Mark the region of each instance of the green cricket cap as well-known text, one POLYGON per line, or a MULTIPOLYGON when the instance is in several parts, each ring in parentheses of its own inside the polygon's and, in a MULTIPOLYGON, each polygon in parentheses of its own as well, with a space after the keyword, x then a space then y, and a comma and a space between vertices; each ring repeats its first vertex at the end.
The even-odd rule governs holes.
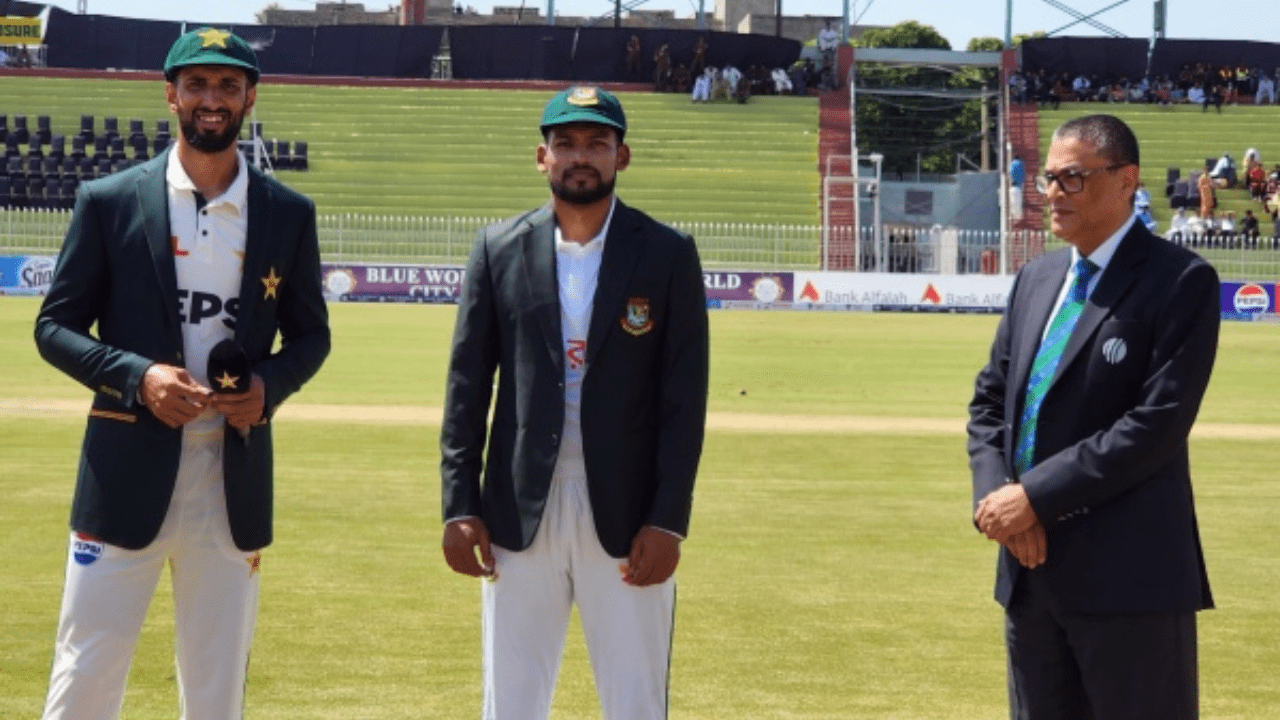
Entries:
POLYGON ((164 72, 167 79, 172 80, 177 70, 184 67, 196 65, 221 65, 238 67, 246 71, 252 84, 258 81, 260 73, 254 51, 243 39, 229 32, 209 27, 205 27, 184 34, 173 44, 165 60, 164 72))
POLYGON ((607 125, 617 130, 619 141, 623 139, 627 128, 626 119, 621 104, 613 94, 594 86, 573 86, 557 94, 546 104, 539 128, 544 136, 550 127, 572 123, 590 123, 607 125))

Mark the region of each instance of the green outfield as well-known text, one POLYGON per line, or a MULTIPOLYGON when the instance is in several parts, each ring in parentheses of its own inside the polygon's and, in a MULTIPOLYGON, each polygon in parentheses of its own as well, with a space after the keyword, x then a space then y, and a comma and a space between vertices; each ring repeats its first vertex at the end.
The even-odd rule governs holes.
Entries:
MULTIPOLYGON (((310 172, 279 172, 278 178, 315 199, 319 212, 469 217, 508 216, 546 202, 547 189, 534 164, 534 149, 540 140, 537 125, 550 91, 284 85, 267 82, 259 86, 257 112, 267 138, 309 142, 310 172)), ((620 93, 628 118, 633 163, 619 183, 622 196, 657 217, 674 222, 718 222, 814 225, 819 221, 817 158, 817 98, 757 97, 746 106, 735 103, 693 104, 682 94, 620 93)), ((117 116, 126 130, 129 118, 143 119, 150 137, 158 119, 169 119, 161 81, 65 79, 2 77, 0 85, 8 113, 26 114, 33 128, 36 115, 50 115, 55 133, 76 134, 82 114, 95 115, 99 134, 104 116, 117 116)))
MULTIPOLYGON (((905 429, 877 434, 709 431, 691 529, 679 575, 679 602, 672 673, 672 719, 985 720, 1006 715, 1000 609, 991 599, 995 549, 972 531, 961 417, 997 319, 993 317, 724 311, 712 313, 712 413, 784 416, 814 420, 853 416, 901 417, 905 429), (937 430, 939 420, 955 420, 954 431, 937 430)), ((250 675, 247 717, 263 720, 461 718, 478 715, 480 666, 477 582, 450 574, 440 557, 436 425, 369 421, 368 407, 358 410, 365 423, 280 419, 276 424, 276 543, 264 554, 261 608, 250 675)), ((1271 720, 1280 714, 1273 669, 1280 666, 1280 625, 1274 609, 1280 586, 1280 540, 1272 530, 1280 496, 1279 379, 1280 336, 1274 325, 1230 324, 1223 327, 1220 358, 1201 419, 1229 430, 1223 439, 1193 437, 1192 452, 1201 530, 1219 609, 1201 615, 1201 690, 1205 718, 1271 720)), ((0 664, 0 717, 37 717, 45 690, 62 581, 67 515, 83 418, 13 411, 16 398, 88 401, 88 392, 40 362, 30 338, 36 300, 0 298, 0 458, 0 537, 8 548, 0 664)), ((334 354, 320 374, 290 405, 387 406, 439 407, 453 308, 444 306, 334 305, 334 354)), ((170 599, 166 589, 156 595, 134 666, 123 716, 135 720, 176 716, 170 599)), ((598 717, 586 655, 575 620, 553 710, 556 720, 598 717)))

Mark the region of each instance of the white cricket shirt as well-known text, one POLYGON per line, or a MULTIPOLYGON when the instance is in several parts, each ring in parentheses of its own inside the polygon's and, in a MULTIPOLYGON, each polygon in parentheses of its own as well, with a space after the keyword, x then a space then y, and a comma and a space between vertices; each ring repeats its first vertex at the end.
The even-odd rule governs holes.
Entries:
POLYGON ((586 361, 588 333, 605 241, 616 203, 616 197, 598 234, 585 244, 564 240, 558 224, 554 230, 564 356, 564 391, 565 409, 563 430, 554 474, 558 477, 582 479, 586 477, 581 424, 581 401, 583 380, 588 369, 586 361))
MULTIPOLYGON (((182 167, 176 151, 170 151, 168 159, 166 179, 170 225, 170 244, 173 252, 177 279, 178 314, 181 325, 186 369, 196 381, 208 387, 207 364, 210 350, 221 340, 233 337, 238 308, 246 242, 248 172, 245 157, 237 152, 238 170, 236 178, 223 194, 198 208, 196 187, 182 167)), ((183 429, 188 434, 223 433, 224 418, 210 407, 183 429)))

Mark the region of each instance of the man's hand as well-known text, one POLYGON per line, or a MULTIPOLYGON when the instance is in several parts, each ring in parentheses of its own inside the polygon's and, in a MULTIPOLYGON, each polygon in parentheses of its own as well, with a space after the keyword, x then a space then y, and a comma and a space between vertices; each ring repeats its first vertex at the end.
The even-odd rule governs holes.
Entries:
POLYGON ((228 423, 238 430, 246 430, 262 419, 265 400, 265 384, 259 375, 253 374, 251 380, 250 389, 243 393, 215 393, 212 397, 211 404, 216 411, 225 416, 228 423))
POLYGON ((1010 483, 991 493, 981 500, 975 513, 974 519, 978 527, 988 538, 1004 544, 1013 536, 1028 530, 1039 521, 1026 494, 1025 488, 1020 483, 1010 483))
POLYGON ((461 574, 477 577, 497 578, 489 536, 484 522, 478 518, 464 518, 447 522, 444 527, 442 545, 445 558, 450 568, 461 574), (479 551, 479 561, 476 554, 477 547, 479 551))
POLYGON ((1014 556, 1020 564, 1029 569, 1033 569, 1043 564, 1047 557, 1047 539, 1045 530, 1042 524, 1036 522, 1029 530, 1012 536, 1006 542, 1002 543, 1014 556))
POLYGON ((649 526, 643 526, 633 540, 630 554, 626 561, 619 566, 623 582, 638 587, 660 584, 668 579, 674 573, 680 558, 680 538, 668 532, 649 526))
POLYGON ((212 391, 196 382, 184 368, 157 363, 148 368, 143 379, 140 392, 141 401, 157 418, 172 428, 178 428, 197 417, 209 404, 212 391))

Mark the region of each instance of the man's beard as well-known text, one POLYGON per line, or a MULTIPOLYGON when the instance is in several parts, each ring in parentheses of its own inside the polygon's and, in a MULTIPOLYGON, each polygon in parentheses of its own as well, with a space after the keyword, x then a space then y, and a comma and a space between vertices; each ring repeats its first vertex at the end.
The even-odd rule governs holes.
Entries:
POLYGON ((595 186, 580 189, 572 187, 562 179, 558 182, 552 179, 549 183, 554 196, 567 203, 574 205, 591 205, 612 195, 616 181, 616 176, 608 181, 602 181, 595 186))
POLYGON ((180 126, 184 137, 189 145, 199 151, 211 154, 221 152, 225 150, 237 141, 243 123, 244 113, 237 116, 228 114, 229 118, 226 130, 221 133, 211 132, 202 134, 196 127, 196 117, 198 109, 185 118, 180 118, 180 126))

